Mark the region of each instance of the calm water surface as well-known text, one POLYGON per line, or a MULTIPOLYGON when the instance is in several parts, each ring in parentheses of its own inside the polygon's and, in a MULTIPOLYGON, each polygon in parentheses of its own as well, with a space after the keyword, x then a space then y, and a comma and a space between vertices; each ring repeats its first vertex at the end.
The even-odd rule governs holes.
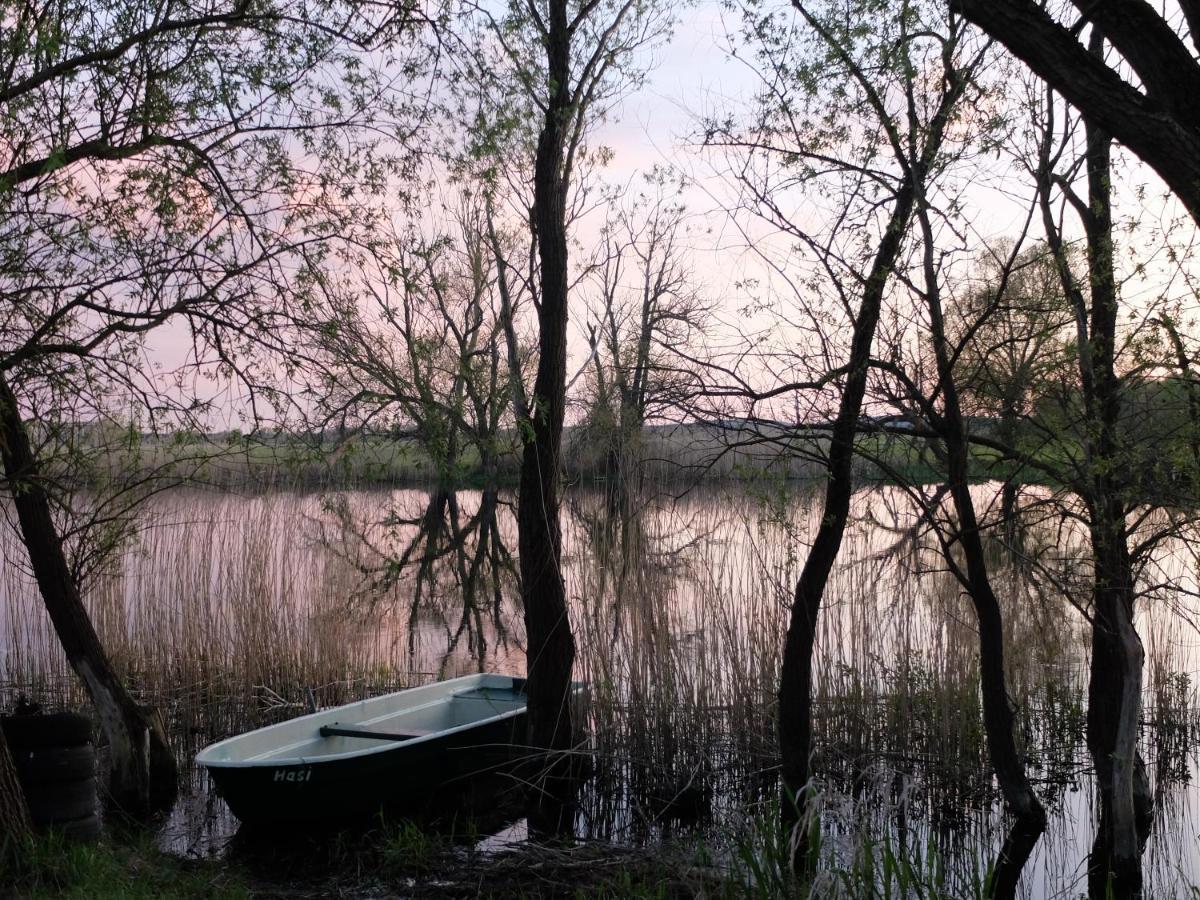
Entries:
MULTIPOLYGON (((142 697, 162 707, 184 760, 209 741, 301 713, 306 687, 327 705, 474 671, 523 672, 525 639, 516 589, 514 509, 509 494, 380 490, 323 494, 276 493, 250 496, 180 491, 154 501, 136 543, 88 589, 89 603, 107 646, 142 697)), ((774 485, 759 489, 712 487, 647 502, 631 517, 615 516, 599 491, 577 489, 567 495, 564 566, 579 649, 579 674, 593 684, 588 724, 596 771, 581 792, 577 831, 583 837, 644 844, 683 834, 718 849, 745 837, 750 821, 768 816, 774 792, 774 690, 788 601, 820 503, 812 490, 774 485)), ((827 850, 845 864, 868 837, 921 853, 931 846, 959 878, 970 880, 996 853, 1004 832, 1003 814, 986 766, 978 708, 972 612, 906 494, 895 488, 862 491, 823 614, 817 676, 819 756, 827 850)), ((1095 814, 1083 726, 1088 638, 1078 599, 1086 596, 1085 541, 1059 519, 1041 519, 1032 493, 1021 530, 996 533, 991 549, 994 579, 1005 603, 1011 685, 1034 778, 1051 814, 1049 830, 1026 870, 1024 888, 1030 898, 1080 895, 1095 814)), ((1200 881, 1200 648, 1196 558, 1181 541, 1161 548, 1141 573, 1146 592, 1137 621, 1147 652, 1143 751, 1155 789, 1157 822, 1146 854, 1150 896, 1186 896, 1200 881)), ((9 699, 18 690, 71 702, 79 699, 24 567, 20 547, 7 534, 0 611, 0 661, 9 699)), ((237 825, 200 772, 188 768, 186 795, 162 831, 163 844, 182 853, 223 853, 237 825)), ((487 824, 486 847, 524 837, 524 824, 516 813, 487 824)), ((980 507, 996 512, 996 490, 977 487, 980 507)))

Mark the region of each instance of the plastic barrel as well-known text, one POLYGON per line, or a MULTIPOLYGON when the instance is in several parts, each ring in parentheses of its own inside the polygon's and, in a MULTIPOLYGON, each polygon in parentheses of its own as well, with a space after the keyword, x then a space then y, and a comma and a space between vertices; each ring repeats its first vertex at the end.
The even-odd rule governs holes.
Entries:
POLYGON ((97 811, 95 756, 90 719, 81 714, 59 713, 2 717, 0 721, 29 808, 32 824, 40 831, 54 830, 71 839, 90 840, 100 835, 101 823, 97 811))

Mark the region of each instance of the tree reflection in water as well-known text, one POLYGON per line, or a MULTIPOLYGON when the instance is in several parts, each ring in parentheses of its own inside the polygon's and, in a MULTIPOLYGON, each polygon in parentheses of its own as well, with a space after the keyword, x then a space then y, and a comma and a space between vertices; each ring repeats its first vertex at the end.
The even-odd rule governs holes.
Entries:
POLYGON ((465 649, 475 671, 484 671, 497 646, 507 648, 510 639, 505 606, 516 595, 517 565, 501 525, 501 513, 511 507, 494 487, 472 493, 473 509, 465 510, 458 491, 439 487, 424 494, 405 493, 380 521, 373 521, 370 513, 356 512, 343 495, 326 502, 327 509, 336 515, 337 531, 326 539, 326 547, 351 562, 363 578, 362 596, 373 610, 387 597, 405 613, 407 650, 411 670, 419 670, 421 654, 416 642, 424 629, 435 622, 444 633, 444 648, 435 675, 439 680, 457 674, 455 662, 465 649))

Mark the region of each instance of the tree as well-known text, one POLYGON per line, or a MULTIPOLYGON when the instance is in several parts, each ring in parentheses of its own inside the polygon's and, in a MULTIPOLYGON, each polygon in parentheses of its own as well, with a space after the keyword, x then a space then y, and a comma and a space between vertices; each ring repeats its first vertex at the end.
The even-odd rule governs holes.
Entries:
MULTIPOLYGON (((980 254, 975 276, 979 284, 947 308, 946 315, 952 319, 951 330, 962 336, 954 356, 963 412, 967 415, 997 419, 996 437, 1006 448, 1030 447, 1053 439, 1036 428, 1029 434, 1035 404, 1044 397, 1050 384, 1066 381, 1070 360, 1070 331, 1075 319, 1062 293, 1053 255, 1045 243, 1024 247, 999 245, 980 254)), ((1011 472, 1004 473, 1001 517, 1012 541, 1017 539, 1017 485, 1011 472)))
MULTIPOLYGON (((1046 813, 1032 787, 1016 743, 1013 708, 1007 688, 1003 613, 993 582, 984 543, 984 529, 971 492, 971 467, 970 435, 962 403, 959 376, 965 344, 988 327, 988 319, 1001 304, 985 304, 980 317, 968 320, 954 335, 948 326, 939 242, 934 223, 935 210, 924 195, 918 199, 916 214, 921 236, 921 276, 911 280, 912 289, 924 302, 929 318, 922 324, 933 355, 933 381, 924 391, 919 380, 886 366, 906 388, 907 406, 915 408, 938 442, 935 450, 945 471, 939 490, 950 494, 955 514, 947 526, 937 522, 936 503, 925 505, 925 518, 935 526, 946 565, 973 603, 978 631, 982 708, 989 758, 1007 806, 1016 819, 989 879, 988 895, 1007 900, 1015 898, 1021 872, 1046 826, 1046 813)), ((1000 266, 1005 277, 1016 267, 1019 247, 1000 266)), ((1011 399, 1012 387, 1004 395, 1011 399)))
MULTIPOLYGON (((790 831, 793 862, 798 869, 812 866, 813 794, 810 767, 812 746, 811 669, 821 603, 849 516, 855 448, 873 356, 872 349, 884 302, 904 254, 917 208, 932 193, 931 183, 953 153, 946 138, 982 55, 963 44, 964 23, 927 5, 905 2, 883 18, 874 4, 794 3, 797 21, 750 6, 748 31, 759 48, 766 72, 763 112, 745 136, 715 125, 710 140, 739 148, 768 162, 758 168, 742 167, 740 175, 751 203, 794 240, 794 252, 811 255, 816 273, 812 281, 827 286, 852 328, 841 365, 749 395, 752 406, 802 389, 817 394, 836 384, 836 412, 829 427, 828 468, 822 516, 795 587, 780 672, 779 707, 783 825, 790 831), (824 235, 792 222, 784 203, 790 188, 835 197, 833 224, 824 235)), ((811 352, 819 361, 834 357, 838 344, 832 339, 811 352)), ((801 281, 796 291, 808 305, 808 282, 801 281)), ((815 323, 826 320, 827 311, 806 312, 815 323)))
POLYGON ((1036 0, 950 0, 950 5, 1004 45, 1089 120, 1091 125, 1111 135, 1152 167, 1200 224, 1200 118, 1194 101, 1200 86, 1200 63, 1183 38, 1186 31, 1195 49, 1200 49, 1200 4, 1193 0, 1177 0, 1179 17, 1142 0, 1071 1, 1057 17, 1036 0), (1092 53, 1079 36, 1088 25, 1109 39, 1125 65, 1110 63, 1104 56, 1092 53))
POLYGON ((597 295, 588 326, 593 376, 593 394, 580 440, 602 457, 610 506, 628 514, 632 501, 640 493, 643 470, 642 431, 648 417, 660 416, 673 409, 676 398, 686 389, 678 363, 711 311, 692 284, 687 255, 685 209, 678 200, 665 195, 672 183, 666 171, 650 174, 652 194, 641 193, 627 205, 617 206, 603 232, 601 256, 592 273, 597 295))
MULTIPOLYGON (((571 276, 568 235, 572 189, 588 129, 628 84, 637 83, 639 62, 634 54, 662 37, 669 19, 667 6, 630 0, 548 0, 544 3, 513 1, 501 21, 481 10, 504 65, 496 68, 482 58, 478 68, 508 72, 518 101, 484 118, 509 122, 518 121, 517 110, 531 115, 538 128, 534 146, 528 225, 536 243, 536 269, 530 280, 536 285, 538 352, 532 389, 527 392, 527 417, 517 424, 523 445, 518 511, 518 545, 527 642, 529 741, 534 748, 560 754, 574 746, 574 730, 568 701, 575 651, 561 566, 561 447, 566 398, 566 364, 571 276)), ((550 830, 565 827, 554 790, 549 793, 545 819, 550 830)))
POLYGON ((447 223, 435 223, 433 235, 422 235, 413 227, 383 238, 363 236, 361 246, 342 254, 320 280, 324 300, 320 310, 305 310, 297 323, 297 343, 312 348, 297 355, 303 362, 318 433, 337 422, 340 434, 374 434, 414 440, 430 460, 439 486, 453 486, 462 475, 465 454, 475 455, 484 480, 493 485, 502 458, 513 450, 512 401, 520 387, 522 358, 528 353, 513 333, 514 355, 509 358, 509 322, 523 304, 525 292, 500 283, 503 277, 483 199, 465 187, 446 209, 447 223))
POLYGON ((1194 484, 1200 477, 1200 385, 1197 381, 1194 362, 1195 354, 1189 348, 1180 330, 1178 323, 1178 312, 1170 310, 1164 310, 1160 312, 1158 321, 1166 335, 1182 387, 1186 397, 1186 405, 1187 423, 1184 430, 1192 464, 1189 479, 1194 484))
MULTIPOLYGON (((1128 514, 1134 502, 1129 479, 1132 448, 1120 425, 1122 382, 1117 370, 1119 290, 1115 269, 1111 188, 1111 138, 1104 128, 1090 120, 1086 124, 1086 200, 1075 195, 1069 181, 1056 183, 1082 222, 1086 242, 1087 276, 1080 280, 1070 264, 1060 226, 1052 214, 1053 158, 1049 152, 1050 128, 1041 154, 1039 197, 1050 246, 1054 252, 1063 292, 1074 306, 1078 333, 1078 366, 1082 400, 1080 437, 1084 462, 1074 482, 1087 511, 1093 560, 1092 640, 1086 737, 1100 783, 1100 822, 1089 862, 1089 889, 1092 897, 1141 895, 1141 852, 1149 829, 1150 809, 1149 787, 1137 745, 1141 703, 1143 648, 1133 622, 1136 587, 1128 514)), ((1104 34, 1094 27, 1088 43, 1093 57, 1103 56, 1104 34)))
POLYGON ((393 110, 364 65, 363 48, 414 21, 412 10, 361 5, 225 2, 43 2, 6 5, 0 52, 0 251, 5 261, 0 281, 7 305, 0 333, 0 440, 6 480, 38 586, 71 665, 85 684, 111 746, 110 798, 120 809, 138 816, 174 797, 175 767, 172 752, 118 678, 92 627, 82 599, 79 546, 101 531, 111 535, 148 492, 144 469, 136 467, 81 511, 69 499, 99 449, 87 436, 114 425, 139 446, 140 435, 190 424, 201 428, 211 395, 202 378, 214 372, 244 386, 250 415, 257 414, 249 370, 237 362, 256 343, 279 351, 275 312, 298 300, 286 287, 291 273, 308 265, 332 232, 330 198, 340 198, 340 175, 353 167, 367 182, 387 171, 380 158, 346 149, 331 131, 393 110), (156 367, 144 338, 168 322, 179 326, 189 356, 171 371, 156 367), (327 79, 337 71, 348 75, 341 98, 331 97, 327 79), (304 160, 320 157, 326 166, 306 172, 304 160))
MULTIPOLYGON (((1032 179, 1044 243, 1032 247, 1042 268, 1048 263, 1052 281, 1039 277, 1039 306, 1054 313, 1047 319, 1040 313, 1028 323, 1046 336, 1023 370, 1031 373, 1016 427, 970 438, 975 443, 1055 488, 1041 502, 1062 519, 1078 522, 1088 538, 1082 567, 1090 574, 1084 599, 1066 590, 1067 599, 1087 615, 1091 633, 1086 740, 1097 772, 1099 823, 1088 863, 1090 896, 1135 896, 1141 891, 1140 855, 1151 825, 1152 803, 1145 767, 1138 750, 1143 652, 1133 615, 1142 597, 1157 590, 1143 574, 1164 542, 1188 538, 1190 514, 1161 510, 1160 504, 1178 508, 1186 482, 1174 484, 1174 497, 1163 500, 1164 459, 1187 459, 1188 427, 1178 424, 1179 410, 1187 408, 1190 355, 1171 339, 1154 302, 1147 313, 1123 306, 1117 225, 1113 196, 1110 136, 1084 119, 1082 136, 1052 90, 1038 86, 1042 99, 1032 107, 1031 149, 1022 159, 1022 167, 1032 179), (1165 345, 1146 335, 1158 325, 1166 332, 1165 345)), ((996 309, 1026 302, 1016 268, 1000 277, 993 293, 996 309)), ((1094 28, 1088 40, 1092 53, 1102 54, 1104 37, 1094 28)), ((1044 569, 1046 562, 1029 560, 1031 568, 1044 569)), ((968 353, 959 358, 977 370, 968 353)), ((1051 578, 1062 585, 1061 572, 1051 578)))

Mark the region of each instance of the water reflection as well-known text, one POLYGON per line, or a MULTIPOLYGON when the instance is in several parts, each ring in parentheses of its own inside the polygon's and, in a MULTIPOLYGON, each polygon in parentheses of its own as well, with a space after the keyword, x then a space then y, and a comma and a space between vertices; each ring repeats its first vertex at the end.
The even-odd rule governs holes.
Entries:
POLYGON ((407 651, 411 670, 420 671, 424 661, 419 641, 429 629, 440 626, 445 647, 433 673, 439 680, 463 671, 463 659, 470 659, 475 671, 484 672, 488 660, 510 646, 508 622, 519 576, 516 560, 510 549, 516 538, 501 529, 501 510, 510 511, 495 488, 473 493, 466 504, 458 492, 439 488, 424 496, 401 495, 381 518, 378 507, 356 503, 347 494, 326 499, 325 508, 335 515, 333 523, 322 523, 321 540, 323 547, 351 565, 364 579, 354 596, 360 600, 355 613, 377 613, 382 605, 406 615, 407 651))
MULTIPOLYGON (((165 707, 183 755, 212 739, 302 712, 306 686, 326 705, 472 671, 522 672, 524 664, 511 497, 499 492, 400 491, 246 496, 193 493, 163 497, 154 508, 155 526, 89 597, 99 629, 138 692, 165 707)), ((580 651, 579 676, 593 685, 587 721, 593 765, 572 812, 579 836, 648 844, 679 833, 700 833, 709 847, 728 849, 750 820, 770 818, 775 788, 774 695, 787 600, 819 507, 803 490, 770 484, 756 488, 705 488, 674 502, 642 500, 636 511, 613 508, 602 491, 573 490, 564 516, 565 572, 580 651)), ((1017 866, 1024 836, 1009 833, 987 763, 979 712, 974 616, 910 495, 884 486, 860 493, 822 623, 814 684, 829 870, 852 863, 868 836, 909 854, 931 847, 965 884, 1003 856, 1017 866)), ((1064 597, 1086 581, 1082 538, 1023 490, 1018 523, 997 530, 989 550, 1006 619, 1011 684, 1030 772, 1050 814, 1050 829, 1025 866, 1023 889, 1033 898, 1079 893, 1097 817, 1084 735, 1087 623, 1064 597)), ((1147 891, 1165 897, 1200 879, 1196 857, 1200 724, 1196 693, 1200 640, 1166 590, 1138 614, 1148 658, 1142 747, 1154 790, 1156 822, 1146 853, 1147 891)), ((41 695, 75 691, 32 588, 11 565, 0 582, 0 654, 10 687, 41 695)), ((172 819, 173 847, 198 850, 221 844, 235 826, 200 774, 190 773, 189 797, 172 819)), ((1157 557, 1149 581, 1196 586, 1195 559, 1182 552, 1157 557)), ((979 508, 1001 508, 997 490, 981 484, 979 508)))

